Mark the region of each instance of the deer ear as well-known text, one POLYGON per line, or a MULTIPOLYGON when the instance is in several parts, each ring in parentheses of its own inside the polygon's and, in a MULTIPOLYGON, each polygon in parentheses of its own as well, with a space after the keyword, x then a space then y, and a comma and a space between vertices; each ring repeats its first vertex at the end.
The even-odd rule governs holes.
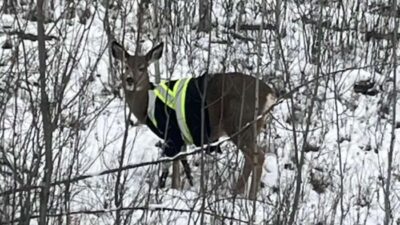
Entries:
POLYGON ((163 46, 164 46, 163 42, 162 42, 156 46, 152 49, 145 55, 146 59, 149 64, 161 58, 163 50, 163 46))
POLYGON ((125 49, 124 49, 122 45, 121 45, 115 41, 112 41, 111 44, 111 51, 114 58, 121 60, 129 55, 125 49))

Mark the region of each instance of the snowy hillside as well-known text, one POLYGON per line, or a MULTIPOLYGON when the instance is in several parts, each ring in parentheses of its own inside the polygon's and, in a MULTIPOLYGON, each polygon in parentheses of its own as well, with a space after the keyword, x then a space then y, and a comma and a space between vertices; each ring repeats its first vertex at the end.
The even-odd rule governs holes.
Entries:
MULTIPOLYGON (((256 1, 223 0, 211 1, 211 32, 200 32, 199 1, 149 1, 139 8, 137 1, 80 1, 67 7, 63 1, 55 1, 51 20, 45 22, 46 66, 44 84, 40 73, 37 20, 27 15, 32 6, 20 0, 13 12, 0 11, 0 142, 0 224, 39 224, 41 193, 46 167, 46 133, 43 127, 43 85, 48 96, 51 125, 52 172, 47 215, 49 224, 316 224, 385 224, 385 211, 391 217, 387 224, 400 224, 400 115, 393 116, 400 111, 399 79, 396 55, 400 54, 397 47, 399 11, 387 1, 256 1), (235 196, 232 191, 244 162, 243 156, 229 140, 221 140, 222 154, 193 154, 188 157, 194 177, 194 186, 190 187, 182 173, 183 190, 170 189, 170 178, 165 189, 158 188, 161 152, 155 145, 160 140, 145 126, 137 126, 126 105, 119 77, 123 69, 119 63, 111 58, 108 44, 112 35, 133 55, 139 46, 142 55, 162 40, 166 45, 160 63, 150 67, 151 80, 155 82, 158 69, 162 80, 199 76, 204 73, 237 71, 261 78, 280 93, 280 103, 273 108, 271 123, 259 139, 260 144, 268 149, 262 180, 263 184, 256 201, 247 200, 246 196, 235 196), (200 189, 202 177, 207 190, 200 189), (391 177, 388 181, 388 168, 391 163, 391 177), (199 165, 203 155, 204 169, 199 165)), ((191 145, 188 152, 197 150, 191 145)))

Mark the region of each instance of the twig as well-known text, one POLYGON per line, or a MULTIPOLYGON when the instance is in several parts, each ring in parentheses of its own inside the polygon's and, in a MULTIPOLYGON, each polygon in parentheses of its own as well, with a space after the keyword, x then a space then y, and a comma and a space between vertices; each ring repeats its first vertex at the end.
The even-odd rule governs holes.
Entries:
MULTIPOLYGON (((222 219, 226 219, 236 221, 242 223, 246 223, 248 222, 234 217, 227 216, 215 214, 215 213, 203 210, 202 211, 198 210, 184 209, 179 209, 168 207, 154 207, 150 205, 151 206, 145 207, 125 207, 109 209, 88 210, 84 209, 84 210, 68 212, 47 214, 46 217, 55 217, 75 215, 80 215, 84 214, 89 215, 96 215, 115 212, 118 211, 132 211, 137 210, 148 211, 146 210, 155 211, 166 211, 170 212, 189 213, 203 213, 210 216, 220 217, 222 219)), ((3 222, 0 223, 0 225, 6 225, 21 222, 19 221, 24 219, 22 218, 18 218, 11 221, 3 222)), ((29 218, 32 219, 36 219, 40 216, 38 215, 33 215, 29 218)))

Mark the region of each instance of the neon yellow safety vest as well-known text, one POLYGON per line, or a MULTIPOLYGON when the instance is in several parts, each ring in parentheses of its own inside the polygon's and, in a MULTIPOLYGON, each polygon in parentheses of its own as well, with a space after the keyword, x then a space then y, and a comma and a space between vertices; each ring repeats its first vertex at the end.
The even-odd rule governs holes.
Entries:
POLYGON ((167 86, 167 81, 163 81, 153 90, 149 91, 148 116, 150 120, 151 120, 155 127, 157 127, 157 121, 155 117, 155 101, 157 97, 167 106, 175 111, 179 128, 184 141, 188 144, 194 144, 193 139, 190 131, 187 124, 185 108, 186 96, 187 89, 189 82, 192 78, 186 78, 184 79, 177 80, 172 89, 172 90, 167 86))

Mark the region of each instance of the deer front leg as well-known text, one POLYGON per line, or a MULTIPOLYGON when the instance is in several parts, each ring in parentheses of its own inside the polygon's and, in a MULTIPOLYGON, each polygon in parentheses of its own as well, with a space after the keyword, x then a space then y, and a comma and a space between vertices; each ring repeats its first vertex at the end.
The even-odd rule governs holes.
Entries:
MULTIPOLYGON (((172 163, 173 167, 172 184, 172 188, 177 189, 181 186, 180 176, 180 172, 179 163, 174 163, 179 161, 177 160, 172 163)), ((161 175, 159 179, 159 188, 165 188, 166 180, 168 178, 169 172, 169 168, 172 164, 169 162, 165 162, 163 163, 162 164, 162 171, 161 175)), ((190 186, 193 186, 193 179, 191 175, 191 170, 189 165, 186 159, 183 159, 179 160, 182 164, 187 178, 189 182, 190 186)))
POLYGON ((177 159, 173 161, 172 182, 172 188, 175 189, 179 189, 181 186, 180 172, 180 168, 179 159, 177 159))
POLYGON ((162 166, 162 173, 160 177, 159 178, 159 188, 165 188, 166 180, 168 176, 169 172, 169 163, 163 163, 162 166))
POLYGON ((194 186, 192 174, 191 176, 191 169, 186 158, 186 157, 180 160, 184 169, 184 170, 186 177, 188 180, 189 185, 193 187, 194 186))
MULTIPOLYGON (((172 188, 176 189, 180 189, 182 186, 181 187, 180 170, 180 166, 179 161, 181 161, 184 167, 184 172, 185 172, 190 184, 192 184, 190 169, 186 159, 186 157, 178 157, 177 159, 173 161, 173 165, 172 182, 172 188)), ((179 148, 180 151, 178 152, 186 152, 186 146, 184 145, 179 148)))

